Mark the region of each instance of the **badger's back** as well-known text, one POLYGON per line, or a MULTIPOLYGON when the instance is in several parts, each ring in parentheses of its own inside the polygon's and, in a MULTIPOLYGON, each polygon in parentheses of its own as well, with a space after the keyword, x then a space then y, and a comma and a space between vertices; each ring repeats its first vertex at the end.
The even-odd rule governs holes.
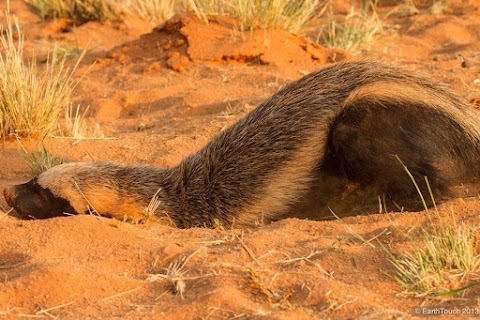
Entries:
POLYGON ((220 133, 198 152, 188 157, 175 169, 172 199, 183 199, 172 209, 186 214, 202 212, 202 222, 214 219, 251 223, 262 218, 271 219, 292 215, 318 217, 330 213, 330 208, 355 212, 367 209, 373 202, 378 209, 378 195, 408 208, 417 209, 420 198, 403 165, 407 167, 424 192, 428 192, 424 182, 424 176, 428 177, 438 201, 449 194, 451 184, 466 181, 469 175, 478 177, 479 141, 480 134, 476 124, 480 119, 478 112, 464 103, 444 87, 426 78, 414 75, 407 71, 371 61, 362 61, 336 64, 317 71, 285 87, 231 127, 220 133))

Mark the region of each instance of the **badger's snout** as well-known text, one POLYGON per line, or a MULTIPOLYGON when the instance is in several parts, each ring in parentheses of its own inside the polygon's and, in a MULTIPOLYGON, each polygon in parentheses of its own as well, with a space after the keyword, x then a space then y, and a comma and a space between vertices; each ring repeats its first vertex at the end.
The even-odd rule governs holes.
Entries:
POLYGON ((37 182, 35 178, 26 183, 18 185, 10 186, 6 187, 3 192, 5 198, 8 205, 14 208, 20 218, 29 219, 42 219, 59 216, 64 216, 65 213, 72 214, 76 214, 75 211, 67 200, 56 196, 49 190, 40 186, 37 182))

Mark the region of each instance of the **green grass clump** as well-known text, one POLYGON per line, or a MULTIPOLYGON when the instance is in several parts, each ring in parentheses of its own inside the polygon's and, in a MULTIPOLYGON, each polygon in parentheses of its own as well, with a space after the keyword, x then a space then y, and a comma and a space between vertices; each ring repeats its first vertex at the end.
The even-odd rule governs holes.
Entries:
POLYGON ((289 0, 189 0, 188 2, 199 18, 205 22, 208 22, 206 15, 221 15, 233 17, 238 19, 240 24, 239 29, 243 31, 261 28, 275 27, 283 29, 290 32, 297 32, 319 12, 326 4, 327 0, 303 0, 299 1, 289 0))
POLYGON ((334 19, 332 13, 326 27, 321 29, 317 38, 317 42, 319 42, 323 45, 328 48, 336 47, 357 54, 371 43, 375 38, 383 29, 383 23, 377 12, 375 2, 370 2, 369 6, 368 6, 361 11, 357 11, 352 8, 351 12, 347 15, 343 21, 338 21, 334 19))
POLYGON ((39 151, 34 151, 33 153, 22 156, 24 160, 34 174, 38 174, 47 170, 57 165, 68 162, 64 157, 58 157, 50 153, 46 147, 42 145, 42 149, 39 151))
POLYGON ((59 55, 55 47, 40 72, 35 56, 26 62, 23 55, 24 38, 20 31, 17 17, 12 17, 6 12, 6 26, 0 27, 0 136, 4 138, 10 135, 25 137, 42 138, 48 135, 57 125, 57 120, 62 112, 71 106, 71 95, 78 82, 73 79, 73 74, 77 67, 81 57, 73 68, 69 69, 65 67, 66 57, 59 55))
POLYGON ((404 253, 396 257, 391 256, 391 261, 397 271, 396 279, 407 292, 416 296, 443 297, 463 292, 472 286, 480 284, 480 251, 478 246, 479 234, 478 228, 468 227, 462 224, 458 225, 452 217, 452 221, 439 221, 440 225, 430 231, 422 230, 420 244, 416 246, 414 251, 404 253))

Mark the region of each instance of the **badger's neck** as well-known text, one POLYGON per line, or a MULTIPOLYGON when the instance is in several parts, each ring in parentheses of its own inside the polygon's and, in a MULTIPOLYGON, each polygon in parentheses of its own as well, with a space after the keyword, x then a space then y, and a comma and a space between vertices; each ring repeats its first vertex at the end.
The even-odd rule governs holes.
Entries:
MULTIPOLYGON (((210 227, 213 225, 213 217, 210 224, 208 217, 209 212, 211 211, 205 201, 204 193, 198 191, 203 189, 203 184, 202 174, 198 172, 194 177, 195 169, 191 164, 185 166, 185 160, 179 166, 172 168, 161 168, 150 166, 119 166, 114 170, 111 178, 118 187, 119 198, 124 199, 120 201, 125 203, 131 200, 136 203, 137 211, 152 213, 152 209, 158 217, 166 217, 168 221, 172 222, 178 227, 183 228, 195 226, 210 227), (152 205, 157 201, 157 206, 152 205)), ((194 154, 189 157, 196 158, 199 156, 194 154)))

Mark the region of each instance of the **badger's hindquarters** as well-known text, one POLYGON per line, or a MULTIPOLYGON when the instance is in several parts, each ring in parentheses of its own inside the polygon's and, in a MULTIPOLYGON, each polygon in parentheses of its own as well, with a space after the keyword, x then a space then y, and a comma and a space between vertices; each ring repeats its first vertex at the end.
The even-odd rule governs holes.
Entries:
POLYGON ((169 169, 119 165, 101 162, 64 164, 46 171, 29 183, 4 190, 7 202, 23 215, 42 218, 63 214, 64 209, 78 215, 90 209, 104 215, 121 218, 125 215, 137 217, 157 192, 161 202, 158 210, 165 212, 178 227, 212 226, 219 222, 225 225, 251 225, 257 220, 273 220, 290 216, 299 216, 318 219, 330 215, 330 209, 341 215, 373 212, 378 206, 378 197, 382 198, 389 209, 418 210, 422 208, 416 186, 428 200, 431 190, 438 203, 451 195, 451 188, 458 184, 478 184, 480 151, 479 112, 461 102, 456 96, 432 81, 389 66, 369 61, 361 61, 333 65, 311 74, 285 87, 231 127, 220 133, 198 152, 187 157, 176 167, 169 169))
MULTIPOLYGON (((333 122, 329 138, 329 161, 334 161, 334 166, 341 167, 348 181, 358 183, 357 188, 381 197, 390 203, 389 209, 420 210, 424 208, 421 197, 431 206, 434 200, 439 203, 449 197, 460 195, 453 192, 452 187, 462 184, 473 186, 479 182, 479 135, 477 124, 480 119, 478 111, 459 102, 454 96, 443 91, 421 86, 417 83, 380 82, 358 88, 349 96, 333 122)), ((468 193, 472 196, 479 191, 474 186, 468 193)), ((461 192, 467 192, 465 187, 461 192)))

